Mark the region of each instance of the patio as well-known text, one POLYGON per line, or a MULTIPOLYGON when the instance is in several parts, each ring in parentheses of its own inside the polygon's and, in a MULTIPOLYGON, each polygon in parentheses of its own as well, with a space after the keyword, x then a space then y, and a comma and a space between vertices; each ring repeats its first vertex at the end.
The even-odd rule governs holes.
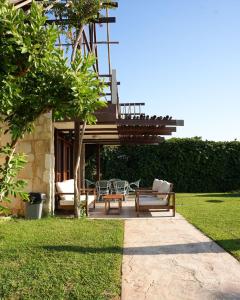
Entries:
MULTIPOLYGON (((122 201, 122 207, 121 212, 119 215, 117 209, 111 209, 109 214, 105 214, 105 205, 103 201, 102 202, 98 202, 97 201, 95 210, 90 210, 89 214, 89 218, 94 219, 117 219, 115 218, 122 219, 132 219, 137 218, 136 212, 135 209, 135 195, 129 195, 126 197, 126 201, 122 201)), ((139 219, 152 217, 157 218, 168 217, 172 218, 172 212, 164 211, 153 211, 149 212, 142 212, 140 215, 139 219)), ((118 202, 116 201, 115 203, 111 201, 111 208, 113 207, 117 208, 118 206, 118 202)))

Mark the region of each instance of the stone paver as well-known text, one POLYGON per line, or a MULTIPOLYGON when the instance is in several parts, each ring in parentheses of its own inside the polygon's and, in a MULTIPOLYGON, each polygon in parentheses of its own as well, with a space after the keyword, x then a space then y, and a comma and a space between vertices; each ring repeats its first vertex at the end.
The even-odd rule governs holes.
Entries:
POLYGON ((215 243, 204 235, 184 219, 184 218, 177 214, 175 218, 166 217, 142 219, 127 219, 125 222, 125 230, 124 251, 122 271, 122 300, 144 299, 147 300, 183 300, 234 299, 240 299, 240 263, 215 243))

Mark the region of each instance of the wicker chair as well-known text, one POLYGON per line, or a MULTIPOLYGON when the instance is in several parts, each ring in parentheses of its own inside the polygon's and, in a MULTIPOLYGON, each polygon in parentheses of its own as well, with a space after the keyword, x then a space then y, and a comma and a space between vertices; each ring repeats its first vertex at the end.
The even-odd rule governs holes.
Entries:
POLYGON ((136 189, 139 189, 139 187, 141 179, 138 180, 134 182, 129 183, 128 189, 128 193, 131 192, 135 193, 136 189))
POLYGON ((87 188, 95 188, 95 182, 91 181, 92 180, 85 179, 85 183, 87 188))
POLYGON ((111 182, 107 180, 100 180, 96 182, 96 187, 97 197, 98 202, 104 194, 105 195, 106 195, 110 193, 111 189, 111 182))
POLYGON ((119 181, 114 181, 113 184, 114 188, 113 192, 116 194, 123 194, 124 196, 124 200, 126 200, 126 198, 125 198, 128 193, 129 184, 128 181, 122 180, 117 180, 119 181))

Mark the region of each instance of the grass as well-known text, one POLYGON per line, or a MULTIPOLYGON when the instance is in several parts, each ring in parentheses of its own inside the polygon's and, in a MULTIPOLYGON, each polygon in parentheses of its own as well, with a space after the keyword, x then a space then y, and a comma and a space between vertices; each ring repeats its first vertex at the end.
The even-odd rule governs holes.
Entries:
POLYGON ((240 194, 234 193, 210 193, 206 194, 177 194, 177 211, 181 214, 191 223, 216 242, 227 251, 240 261, 240 194))
POLYGON ((72 299, 70 300, 79 299, 119 299, 121 286, 121 270, 123 235, 123 222, 114 220, 82 220, 51 218, 39 220, 17 220, 0 222, 0 299, 72 299))

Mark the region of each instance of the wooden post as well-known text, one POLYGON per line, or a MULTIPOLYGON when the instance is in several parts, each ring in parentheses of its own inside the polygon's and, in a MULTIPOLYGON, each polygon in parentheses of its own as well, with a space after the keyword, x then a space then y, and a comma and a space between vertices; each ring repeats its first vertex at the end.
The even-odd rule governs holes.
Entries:
POLYGON ((101 179, 100 170, 100 149, 101 145, 99 144, 97 145, 95 146, 97 146, 96 157, 96 181, 99 181, 101 179))

